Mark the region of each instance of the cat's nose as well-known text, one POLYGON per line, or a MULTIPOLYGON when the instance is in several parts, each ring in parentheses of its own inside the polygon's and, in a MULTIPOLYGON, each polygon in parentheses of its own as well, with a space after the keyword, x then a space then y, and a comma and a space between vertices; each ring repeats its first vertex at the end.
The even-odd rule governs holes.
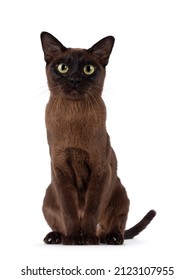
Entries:
POLYGON ((69 82, 70 80, 71 84, 75 86, 76 85, 80 83, 81 82, 81 78, 79 74, 75 73, 73 74, 69 77, 69 82))

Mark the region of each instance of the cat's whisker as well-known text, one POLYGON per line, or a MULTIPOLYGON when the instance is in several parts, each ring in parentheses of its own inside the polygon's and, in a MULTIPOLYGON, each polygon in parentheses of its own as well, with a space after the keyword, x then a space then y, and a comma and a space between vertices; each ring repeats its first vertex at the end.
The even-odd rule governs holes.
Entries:
POLYGON ((59 96, 57 104, 57 110, 59 110, 62 105, 63 99, 64 101, 63 97, 64 93, 60 90, 59 92, 59 96))
POLYGON ((49 88, 47 84, 45 85, 40 87, 37 89, 41 89, 45 88, 45 90, 44 90, 38 94, 35 98, 41 98, 39 97, 47 98, 48 101, 48 98, 50 95, 52 91, 56 93, 56 95, 63 94, 61 91, 60 87, 58 86, 51 87, 49 88))
POLYGON ((56 94, 53 98, 52 102, 53 102, 51 109, 49 113, 49 117, 51 117, 51 114, 54 113, 52 112, 56 110, 52 110, 56 107, 54 106, 57 106, 57 110, 58 110, 59 104, 60 94, 56 94))
POLYGON ((39 90, 47 87, 48 88, 47 82, 46 84, 40 86, 36 89, 39 90))
POLYGON ((95 91, 91 89, 90 92, 89 96, 91 99, 92 106, 94 106, 94 101, 96 104, 99 112, 100 105, 99 101, 100 103, 100 98, 101 98, 95 91))
POLYGON ((47 93, 49 92, 48 86, 46 85, 44 85, 36 89, 35 90, 36 93, 34 98, 37 99, 41 97, 41 98, 47 96, 48 97, 47 93))
POLYGON ((89 109, 90 107, 93 111, 93 112, 95 116, 97 114, 95 108, 94 109, 94 104, 92 98, 92 96, 88 95, 87 98, 89 109))
POLYGON ((95 95, 91 95, 91 102, 93 107, 95 107, 95 105, 96 103, 97 108, 96 112, 98 110, 99 113, 100 106, 97 98, 95 95), (95 101, 95 104, 94 103, 95 101))
POLYGON ((87 105, 88 105, 91 110, 92 108, 93 113, 96 114, 93 102, 92 98, 93 100, 93 98, 92 94, 87 94, 86 97, 86 99, 88 103, 87 105))

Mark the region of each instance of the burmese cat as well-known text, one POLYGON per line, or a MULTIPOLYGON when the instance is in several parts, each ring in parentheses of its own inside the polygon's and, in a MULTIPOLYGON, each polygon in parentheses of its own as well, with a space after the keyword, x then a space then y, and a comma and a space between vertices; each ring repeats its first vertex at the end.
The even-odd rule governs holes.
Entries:
POLYGON ((50 94, 50 98, 46 108, 46 121, 47 135, 51 159, 51 183, 46 192, 43 205, 43 211, 45 219, 52 230, 43 240, 48 244, 76 244, 76 245, 105 243, 118 245, 123 243, 125 239, 132 238, 140 232, 148 225, 155 215, 155 211, 151 210, 139 223, 132 228, 125 231, 125 227, 129 208, 129 201, 126 191, 117 175, 117 162, 115 154, 110 144, 110 140, 106 130, 106 108, 101 96, 105 77, 105 69, 114 44, 114 37, 110 36, 104 38, 88 49, 66 48, 57 39, 47 32, 42 32, 41 37, 42 46, 46 63, 46 72, 50 94))

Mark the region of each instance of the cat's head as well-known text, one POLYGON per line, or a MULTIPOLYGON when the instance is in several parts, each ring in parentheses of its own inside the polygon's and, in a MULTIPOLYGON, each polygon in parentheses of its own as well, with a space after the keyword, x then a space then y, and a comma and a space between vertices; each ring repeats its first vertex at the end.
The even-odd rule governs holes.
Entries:
POLYGON ((46 32, 41 32, 41 38, 42 46, 46 63, 46 70, 49 88, 50 88, 51 94, 55 95, 62 94, 68 99, 77 100, 83 98, 91 94, 100 96, 102 92, 105 75, 105 68, 108 62, 114 43, 114 37, 110 36, 106 37, 99 41, 89 49, 67 48, 52 35, 46 32))

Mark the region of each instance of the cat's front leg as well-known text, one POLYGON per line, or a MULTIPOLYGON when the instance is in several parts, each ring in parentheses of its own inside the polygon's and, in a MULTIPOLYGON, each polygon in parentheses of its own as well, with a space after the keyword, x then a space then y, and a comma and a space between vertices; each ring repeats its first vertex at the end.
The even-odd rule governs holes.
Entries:
POLYGON ((66 245, 70 245, 79 244, 80 233, 80 229, 78 213, 78 196, 76 191, 75 188, 73 179, 69 173, 65 171, 62 172, 59 167, 53 167, 52 171, 54 188, 55 188, 59 202, 61 211, 62 223, 64 223, 65 232, 64 237, 62 241, 62 244, 66 245))
POLYGON ((100 239, 97 235, 97 227, 99 215, 99 213, 101 206, 103 198, 105 188, 108 181, 108 173, 106 172, 103 174, 94 174, 92 173, 88 188, 86 195, 85 204, 85 210, 83 218, 81 222, 81 231, 82 229, 81 241, 83 244, 90 245, 96 245, 100 243, 100 239))

